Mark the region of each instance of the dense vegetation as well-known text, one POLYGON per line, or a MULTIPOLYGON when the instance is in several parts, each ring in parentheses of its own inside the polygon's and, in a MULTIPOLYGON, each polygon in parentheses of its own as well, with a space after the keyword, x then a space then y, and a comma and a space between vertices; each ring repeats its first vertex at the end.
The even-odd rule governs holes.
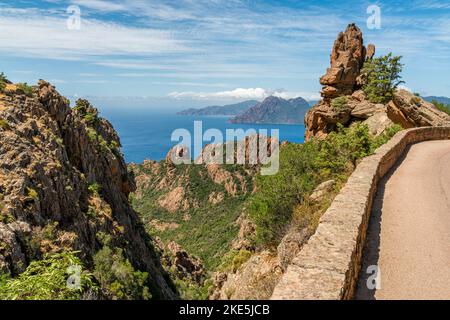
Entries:
MULTIPOLYGON (((215 181, 205 165, 181 165, 175 166, 164 161, 149 166, 133 164, 130 168, 138 180, 143 179, 149 181, 147 185, 139 187, 138 192, 131 197, 133 206, 139 213, 151 237, 159 236, 166 245, 171 240, 178 244, 192 256, 199 258, 202 262, 208 278, 224 264, 224 260, 230 259, 231 242, 236 239, 240 227, 236 222, 245 209, 246 204, 254 185, 253 177, 256 170, 238 165, 220 165, 220 173, 226 177, 225 182, 215 181), (161 206, 160 201, 177 188, 182 189, 182 197, 179 208, 174 211, 161 206), (217 196, 220 200, 212 201, 211 195, 217 196)), ((206 279, 202 286, 187 279, 180 280, 174 271, 172 279, 183 299, 208 299, 208 290, 212 283, 210 279, 206 279)), ((235 260, 234 265, 237 265, 239 258, 234 256, 235 260)), ((169 274, 174 270, 168 269, 169 274)))
POLYGON ((393 56, 391 52, 387 55, 366 61, 361 72, 366 79, 367 83, 363 87, 363 89, 370 101, 374 103, 386 103, 392 99, 394 92, 400 84, 405 83, 399 79, 401 79, 401 73, 404 65, 400 61, 402 56, 393 56))
POLYGON ((338 113, 346 110, 348 107, 347 102, 348 104, 348 100, 346 96, 341 96, 332 100, 331 105, 334 111, 338 113))
MULTIPOLYGON (((297 206, 305 204, 308 200, 307 196, 311 194, 315 187, 322 182, 332 179, 337 181, 338 185, 344 182, 360 159, 373 153, 375 149, 387 141, 397 132, 402 129, 398 126, 393 126, 383 135, 376 138, 370 137, 368 126, 361 124, 357 124, 349 128, 339 127, 338 132, 331 133, 324 141, 315 140, 302 144, 290 144, 281 149, 280 160, 280 172, 273 176, 257 176, 257 193, 253 196, 249 209, 251 217, 257 225, 257 242, 266 246, 277 245, 280 239, 284 234, 288 225, 292 221, 294 210, 297 206)), ((296 217, 297 221, 305 227, 312 225, 318 217, 306 215, 302 217, 296 217)))
POLYGON ((124 258, 122 249, 118 248, 113 249, 106 245, 94 256, 95 266, 94 273, 95 278, 99 281, 104 295, 113 300, 142 300, 151 299, 149 288, 145 285, 149 275, 146 272, 136 271, 128 260, 124 258))
POLYGON ((72 276, 76 276, 76 267, 83 268, 81 260, 77 257, 75 252, 69 252, 58 254, 50 255, 41 260, 37 260, 30 263, 26 270, 16 278, 10 278, 6 275, 0 276, 0 300, 77 300, 81 298, 90 291, 95 292, 97 287, 94 284, 92 275, 83 271, 79 274, 79 278, 74 278, 73 287, 68 284, 68 279, 72 276))
POLYGON ((207 269, 212 270, 219 265, 224 254, 230 250, 230 243, 237 236, 238 228, 235 222, 242 212, 245 202, 249 196, 248 192, 242 192, 243 189, 252 190, 252 179, 242 166, 228 165, 221 166, 232 176, 237 175, 244 177, 243 184, 237 179, 233 179, 237 186, 238 193, 235 197, 228 194, 223 184, 215 183, 209 175, 205 166, 201 165, 180 165, 175 167, 177 179, 174 183, 162 189, 157 188, 158 183, 166 177, 173 168, 165 163, 160 163, 160 169, 157 173, 142 166, 136 169, 149 176, 155 184, 144 189, 141 196, 132 198, 133 206, 140 214, 151 235, 160 237, 164 241, 175 241, 191 254, 200 258, 207 269), (182 187, 185 191, 184 197, 189 203, 189 207, 185 210, 180 209, 175 212, 170 212, 158 205, 158 200, 175 187, 182 187), (219 203, 215 204, 210 201, 209 196, 213 194, 224 194, 224 199, 219 203), (169 227, 156 228, 152 222, 157 221, 169 227))

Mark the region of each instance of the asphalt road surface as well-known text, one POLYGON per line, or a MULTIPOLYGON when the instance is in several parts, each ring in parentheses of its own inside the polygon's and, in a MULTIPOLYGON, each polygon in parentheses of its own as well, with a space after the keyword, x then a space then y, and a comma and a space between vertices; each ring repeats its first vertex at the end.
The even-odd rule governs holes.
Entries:
POLYGON ((355 299, 409 299, 450 299, 450 141, 431 141, 413 145, 402 159, 380 183, 374 204, 363 257, 362 270, 356 293, 355 299), (374 281, 376 268, 367 269, 371 266, 378 266, 379 273, 378 282, 374 281), (368 290, 367 279, 371 288, 378 284, 380 289, 368 290))

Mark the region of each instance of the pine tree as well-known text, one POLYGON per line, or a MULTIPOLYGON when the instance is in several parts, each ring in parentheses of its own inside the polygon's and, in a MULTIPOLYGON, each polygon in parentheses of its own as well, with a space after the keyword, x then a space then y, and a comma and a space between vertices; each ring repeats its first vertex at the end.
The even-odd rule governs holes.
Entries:
POLYGON ((370 101, 374 103, 386 103, 392 99, 394 91, 398 88, 398 86, 405 82, 400 80, 403 67, 403 64, 399 61, 403 58, 400 56, 393 56, 391 52, 389 54, 381 57, 369 60, 365 63, 361 73, 365 75, 367 82, 363 87, 363 89, 370 101))

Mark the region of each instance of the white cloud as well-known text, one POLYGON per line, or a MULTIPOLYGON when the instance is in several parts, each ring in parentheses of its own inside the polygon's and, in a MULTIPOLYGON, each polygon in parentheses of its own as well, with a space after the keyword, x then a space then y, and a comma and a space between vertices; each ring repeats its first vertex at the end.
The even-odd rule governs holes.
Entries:
POLYGON ((276 91, 271 95, 276 96, 285 99, 291 99, 299 97, 301 97, 309 101, 311 101, 320 100, 321 98, 319 93, 307 92, 294 92, 280 91, 276 91))
POLYGON ((127 9, 125 5, 109 1, 99 0, 75 0, 71 3, 92 9, 97 10, 108 12, 120 11, 124 11, 127 9))
POLYGON ((230 91, 208 92, 195 92, 191 91, 183 92, 173 92, 168 95, 170 98, 179 99, 208 100, 248 100, 253 99, 258 100, 262 100, 272 95, 286 99, 290 99, 298 97, 302 97, 308 100, 315 100, 320 98, 319 94, 304 92, 289 92, 282 90, 275 90, 260 88, 238 88, 230 91))
POLYGON ((195 92, 190 91, 186 92, 171 92, 168 96, 172 98, 179 99, 188 98, 196 100, 226 99, 255 99, 259 100, 264 99, 267 95, 267 90, 260 88, 250 88, 246 89, 242 88, 238 88, 230 91, 225 91, 205 93, 195 92))
POLYGON ((81 30, 68 30, 65 18, 36 15, 31 10, 32 15, 3 15, 0 11, 0 44, 0 52, 22 56, 27 56, 69 60, 78 60, 86 57, 101 56, 130 55, 150 55, 159 53, 180 52, 185 52, 189 50, 182 42, 174 39, 169 32, 146 28, 147 29, 129 27, 113 23, 102 22, 94 20, 82 19, 81 30))

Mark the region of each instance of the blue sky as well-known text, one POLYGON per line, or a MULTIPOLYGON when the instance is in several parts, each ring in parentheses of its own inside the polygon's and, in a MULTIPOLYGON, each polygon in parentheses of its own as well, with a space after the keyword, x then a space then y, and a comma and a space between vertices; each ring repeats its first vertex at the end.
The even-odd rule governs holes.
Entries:
POLYGON ((274 93, 284 97, 302 96, 309 99, 316 99, 320 90, 319 79, 329 64, 329 53, 336 35, 351 22, 356 22, 363 30, 366 43, 375 43, 378 55, 391 52, 404 56, 404 78, 407 87, 424 95, 439 95, 450 96, 450 1, 419 0, 401 1, 330 1, 184 0, 169 1, 145 0, 74 0, 8 1, 2 0, 0 4, 0 67, 13 81, 35 83, 40 77, 50 81, 65 95, 95 97, 107 104, 121 104, 126 103, 147 106, 196 106, 263 98, 274 93), (67 7, 77 5, 81 10, 81 30, 67 29, 67 7), (381 8, 381 28, 369 30, 366 22, 369 16, 367 8, 374 4, 381 8))

